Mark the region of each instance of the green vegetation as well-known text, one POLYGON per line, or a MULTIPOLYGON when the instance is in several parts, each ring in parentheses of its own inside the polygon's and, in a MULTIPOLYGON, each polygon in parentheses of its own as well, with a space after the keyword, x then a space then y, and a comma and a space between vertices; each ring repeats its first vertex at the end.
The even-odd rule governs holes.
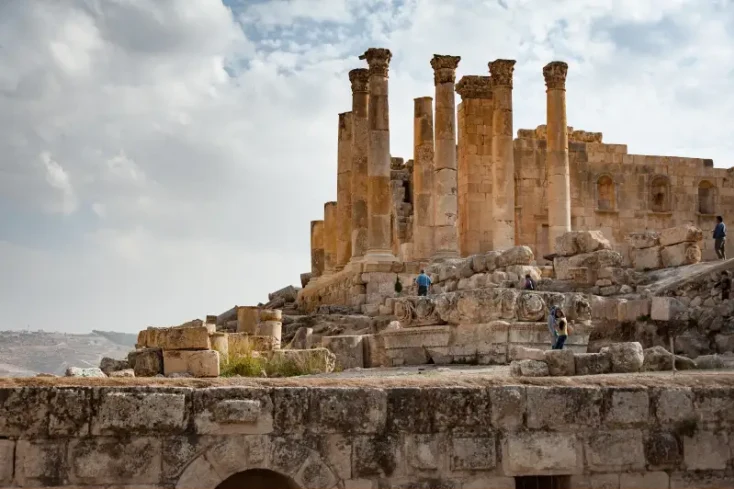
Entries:
POLYGON ((225 377, 241 376, 246 377, 290 377, 324 372, 324 360, 316 356, 307 353, 286 355, 283 351, 263 352, 253 351, 250 345, 246 343, 244 347, 234 351, 229 351, 229 358, 222 361, 220 369, 220 376, 225 377))

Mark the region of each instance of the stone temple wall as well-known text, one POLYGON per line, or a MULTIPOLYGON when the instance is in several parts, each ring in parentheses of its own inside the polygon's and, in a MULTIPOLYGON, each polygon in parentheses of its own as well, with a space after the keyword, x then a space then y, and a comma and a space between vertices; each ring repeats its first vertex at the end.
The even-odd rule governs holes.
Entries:
MULTIPOLYGON (((734 212, 734 176, 730 170, 714 168, 712 160, 692 158, 628 154, 626 145, 601 143, 601 133, 588 133, 581 131, 569 131, 569 151, 572 230, 599 229, 626 258, 627 247, 624 238, 627 234, 648 229, 657 230, 690 223, 704 230, 704 259, 714 258, 713 243, 709 233, 715 227, 715 215, 727 216, 734 212)), ((516 182, 516 220, 518 244, 530 245, 538 259, 550 253, 548 236, 545 125, 535 130, 519 130, 514 143, 516 182)))
POLYGON ((249 469, 260 469, 259 477, 279 477, 293 487, 322 488, 434 487, 475 489, 520 487, 517 477, 532 477, 533 487, 545 481, 536 476, 558 476, 560 488, 734 488, 734 390, 730 387, 628 387, 507 385, 490 387, 398 387, 394 388, 236 387, 198 388, 170 387, 33 387, 0 389, 0 487, 125 487, 213 489, 236 474, 247 476, 249 469))

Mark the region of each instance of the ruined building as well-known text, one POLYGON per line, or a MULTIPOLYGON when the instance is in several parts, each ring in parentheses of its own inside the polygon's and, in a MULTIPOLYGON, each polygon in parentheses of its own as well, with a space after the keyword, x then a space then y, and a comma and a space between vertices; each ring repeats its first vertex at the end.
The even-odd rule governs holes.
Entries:
MULTIPOLYGON (((369 66, 348 72, 352 90, 352 110, 339 115, 337 201, 324 204, 324 219, 311 222, 312 271, 302 277, 304 285, 311 280, 300 297, 307 305, 340 304, 353 306, 371 302, 368 282, 352 279, 361 273, 400 272, 408 283, 425 263, 525 245, 531 248, 539 264, 550 263, 544 258, 553 253, 555 239, 571 230, 601 230, 629 264, 625 235, 645 229, 659 230, 689 223, 707 232, 715 226, 715 216, 734 209, 734 183, 730 170, 714 168, 711 159, 637 155, 629 154, 626 145, 602 143, 602 133, 577 130, 567 125, 565 90, 568 65, 556 60, 543 68, 547 91, 547 122, 534 129, 519 129, 515 138, 513 119, 513 75, 515 60, 498 59, 489 63, 489 76, 465 76, 456 81, 459 56, 434 55, 430 63, 434 72, 435 96, 415 98, 414 125, 414 153, 408 162, 391 156, 388 96, 388 75, 391 53, 388 49, 370 48, 361 57, 369 66)), ((713 257, 712 242, 704 242, 704 258, 713 257)), ((384 292, 394 284, 380 284, 384 292)))

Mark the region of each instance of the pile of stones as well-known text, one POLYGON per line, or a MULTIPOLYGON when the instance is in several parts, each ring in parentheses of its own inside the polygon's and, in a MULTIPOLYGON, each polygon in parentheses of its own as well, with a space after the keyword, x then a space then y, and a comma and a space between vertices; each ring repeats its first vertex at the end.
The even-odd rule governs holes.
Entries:
POLYGON ((701 229, 691 225, 685 225, 666 229, 659 232, 651 231, 646 231, 638 233, 632 233, 625 238, 630 247, 629 256, 632 266, 639 271, 657 270, 662 268, 677 267, 692 264, 699 263, 702 257, 701 244, 703 237, 701 229))
POLYGON ((629 342, 625 343, 615 343, 603 348, 597 353, 576 353, 571 350, 543 350, 518 347, 514 352, 515 359, 510 364, 512 376, 537 377, 556 376, 593 375, 612 373, 631 373, 651 371, 673 370, 673 362, 677 370, 697 369, 695 361, 685 357, 671 354, 661 346, 657 346, 643 350, 642 345, 638 342, 629 342))

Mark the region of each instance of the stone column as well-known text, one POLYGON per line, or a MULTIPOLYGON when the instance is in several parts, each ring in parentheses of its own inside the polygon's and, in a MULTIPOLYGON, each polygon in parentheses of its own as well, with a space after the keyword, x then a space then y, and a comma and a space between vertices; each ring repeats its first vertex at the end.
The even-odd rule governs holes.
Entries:
POLYGON ((568 67, 565 62, 555 61, 546 65, 543 70, 547 91, 546 167, 548 186, 548 225, 549 249, 552 254, 555 249, 556 238, 571 230, 571 205, 567 118, 566 113, 566 100, 565 85, 568 67))
POLYGON ((456 84, 456 92, 461 96, 462 100, 458 107, 458 218, 459 246, 461 256, 483 253, 492 250, 492 231, 494 227, 492 193, 492 128, 493 106, 490 76, 465 76, 456 84))
POLYGON ((324 270, 324 221, 322 220, 311 221, 311 277, 314 279, 322 275, 324 270))
POLYGON ((352 112, 346 112, 339 115, 338 150, 337 202, 337 232, 336 269, 341 271, 348 262, 351 256, 351 227, 352 223, 351 176, 352 112))
POLYGON ((368 118, 369 130, 368 185, 368 248, 365 258, 368 262, 396 261, 392 250, 391 227, 391 186, 390 182, 391 170, 388 92, 388 72, 391 53, 388 49, 378 48, 370 48, 359 58, 367 61, 369 68, 369 114, 368 118))
POLYGON ((368 221, 368 163, 369 141, 368 107, 369 99, 369 69, 360 68, 349 71, 352 93, 352 125, 351 162, 351 220, 351 262, 357 262, 364 258, 367 249, 368 221))
POLYGON ((336 234, 337 218, 337 202, 332 201, 324 204, 324 274, 332 274, 336 269, 336 262, 337 238, 336 234))
POLYGON ((493 111, 492 166, 493 212, 494 224, 492 249, 497 250, 506 249, 514 246, 515 229, 514 162, 512 97, 513 76, 515 61, 499 59, 489 63, 489 67, 492 83, 493 111))
POLYGON ((413 199, 414 203, 413 216, 413 238, 414 246, 413 253, 415 261, 428 261, 434 254, 433 239, 433 209, 434 152, 433 101, 432 97, 422 97, 414 99, 414 150, 413 173, 413 199))
POLYGON ((434 55, 431 61, 431 65, 434 71, 435 97, 435 139, 434 210, 433 224, 434 228, 434 259, 459 257, 459 248, 457 222, 458 212, 457 150, 456 133, 455 78, 455 72, 461 58, 457 56, 434 55))

